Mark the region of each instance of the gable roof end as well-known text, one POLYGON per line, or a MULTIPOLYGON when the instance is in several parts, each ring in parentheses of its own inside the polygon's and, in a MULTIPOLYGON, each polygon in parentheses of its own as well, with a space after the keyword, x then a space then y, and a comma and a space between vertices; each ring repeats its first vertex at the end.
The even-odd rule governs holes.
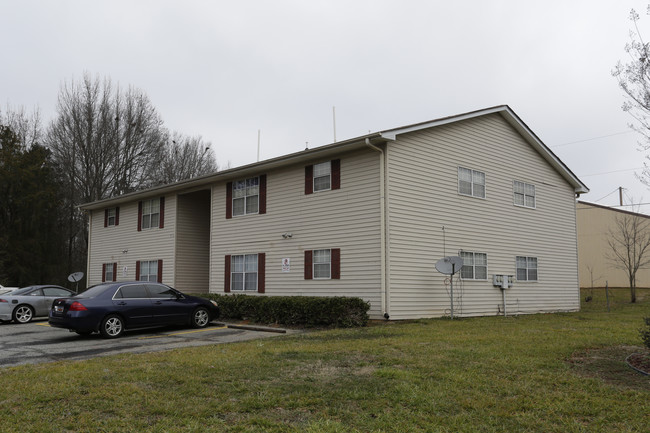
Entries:
POLYGON ((495 113, 500 115, 541 155, 573 188, 576 194, 583 194, 589 192, 589 188, 543 143, 514 112, 508 105, 501 105, 493 107, 438 119, 402 127, 382 131, 380 135, 389 140, 395 140, 398 135, 434 127, 495 113))

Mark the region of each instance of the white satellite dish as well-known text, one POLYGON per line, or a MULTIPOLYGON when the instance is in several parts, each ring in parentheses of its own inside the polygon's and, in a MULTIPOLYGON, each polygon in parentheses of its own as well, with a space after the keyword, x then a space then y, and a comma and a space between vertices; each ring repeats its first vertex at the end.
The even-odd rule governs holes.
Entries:
POLYGON ((75 292, 79 293, 78 292, 78 282, 84 277, 84 273, 82 272, 74 272, 68 276, 68 281, 72 282, 76 284, 75 292))
POLYGON ((68 281, 73 282, 78 282, 84 277, 84 273, 82 272, 74 272, 68 276, 68 281))
POLYGON ((459 271, 463 265, 463 259, 458 256, 449 256, 441 259, 437 262, 435 266, 438 271, 443 274, 448 275, 452 275, 459 271))

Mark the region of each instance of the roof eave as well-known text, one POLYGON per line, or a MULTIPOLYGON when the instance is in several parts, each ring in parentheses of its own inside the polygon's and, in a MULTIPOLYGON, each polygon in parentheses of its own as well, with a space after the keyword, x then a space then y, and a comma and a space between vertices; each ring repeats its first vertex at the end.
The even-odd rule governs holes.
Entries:
POLYGON ((365 147, 367 139, 374 143, 388 141, 392 138, 383 136, 379 131, 359 137, 314 148, 266 160, 232 168, 206 175, 169 184, 162 185, 114 197, 83 204, 78 207, 82 210, 95 210, 118 205, 123 203, 158 195, 180 192, 188 192, 201 189, 213 183, 227 181, 253 173, 257 173, 279 167, 336 154, 343 150, 347 151, 365 147))

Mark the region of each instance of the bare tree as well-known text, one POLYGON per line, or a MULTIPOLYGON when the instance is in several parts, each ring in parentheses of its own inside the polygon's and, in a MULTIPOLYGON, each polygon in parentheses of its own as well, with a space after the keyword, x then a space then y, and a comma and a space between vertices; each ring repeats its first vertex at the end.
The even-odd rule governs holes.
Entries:
MULTIPOLYGON (((630 42, 625 45, 625 50, 630 59, 626 63, 619 61, 611 74, 618 80, 619 87, 623 90, 625 98, 622 109, 630 114, 637 123, 629 124, 631 128, 643 136, 643 141, 639 143, 641 152, 650 150, 650 43, 646 43, 639 29, 640 15, 632 8, 629 18, 633 23, 634 29, 630 31, 630 42)), ((639 178, 645 185, 650 186, 650 168, 648 162, 644 162, 644 168, 639 178)), ((647 12, 650 16, 650 4, 647 12)), ((650 159, 650 156, 646 155, 646 159, 650 159)))
POLYGON ((200 136, 193 137, 185 136, 174 131, 165 150, 162 155, 157 176, 158 183, 162 184, 174 182, 216 172, 219 168, 209 143, 204 142, 200 136))
POLYGON ((162 151, 166 134, 161 119, 145 94, 131 87, 124 93, 118 88, 114 90, 110 79, 93 79, 86 73, 81 82, 64 83, 60 90, 57 109, 57 116, 48 129, 47 141, 55 159, 66 173, 71 186, 77 193, 74 202, 90 202, 133 191, 141 187, 148 181, 153 166, 162 151))
POLYGON ((608 238, 609 251, 606 257, 615 267, 626 272, 630 286, 631 303, 636 303, 636 275, 638 270, 650 266, 650 217, 636 213, 625 213, 616 217, 614 227, 609 229, 609 240, 608 238))
POLYGON ((36 107, 32 113, 28 113, 24 107, 15 108, 8 106, 3 114, 0 109, 0 124, 10 128, 16 136, 19 142, 24 149, 22 150, 28 150, 35 145, 41 143, 43 139, 43 129, 39 109, 36 107))

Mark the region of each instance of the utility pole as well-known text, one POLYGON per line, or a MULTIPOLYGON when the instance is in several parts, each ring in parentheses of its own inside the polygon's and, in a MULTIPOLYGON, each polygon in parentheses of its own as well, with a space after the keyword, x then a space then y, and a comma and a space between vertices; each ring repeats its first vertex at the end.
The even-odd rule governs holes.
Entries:
POLYGON ((623 206, 623 187, 619 187, 619 202, 620 206, 623 206))

